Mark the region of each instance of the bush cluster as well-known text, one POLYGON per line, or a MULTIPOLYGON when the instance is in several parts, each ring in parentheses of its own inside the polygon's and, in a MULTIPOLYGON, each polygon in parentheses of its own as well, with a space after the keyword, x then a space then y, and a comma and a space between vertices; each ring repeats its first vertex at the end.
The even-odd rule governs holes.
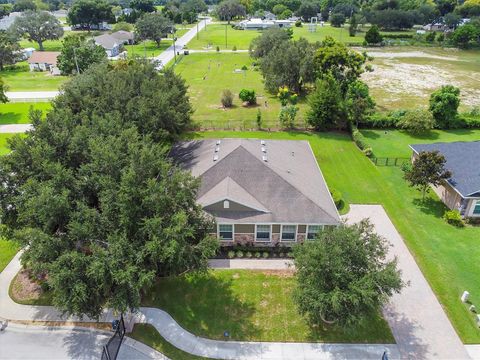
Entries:
POLYGON ((292 258, 291 248, 283 246, 267 247, 256 247, 252 245, 239 245, 233 247, 229 249, 221 249, 217 257, 224 258, 230 258, 228 259, 238 258, 286 258, 284 257, 292 258))
POLYGON ((358 147, 365 155, 369 157, 373 155, 373 153, 372 149, 361 132, 355 127, 352 130, 352 138, 355 143, 358 147))
POLYGON ((382 33, 382 37, 385 39, 413 39, 414 37, 414 35, 412 34, 396 34, 382 33))
POLYGON ((457 227, 463 227, 465 224, 458 210, 449 210, 444 213, 443 217, 446 222, 457 227))
POLYGON ((331 195, 337 209, 339 209, 342 205, 343 201, 341 192, 340 192, 337 190, 332 188, 330 191, 331 195))

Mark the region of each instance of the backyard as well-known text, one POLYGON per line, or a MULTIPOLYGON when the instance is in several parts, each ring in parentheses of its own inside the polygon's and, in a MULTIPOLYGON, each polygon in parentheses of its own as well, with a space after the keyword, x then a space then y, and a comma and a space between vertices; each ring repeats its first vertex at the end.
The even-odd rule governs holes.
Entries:
POLYGON ((58 90, 61 84, 63 84, 69 78, 65 76, 54 76, 47 72, 30 71, 27 62, 20 62, 13 66, 5 68, 6 69, 0 72, 0 76, 8 87, 7 91, 51 91, 58 90))

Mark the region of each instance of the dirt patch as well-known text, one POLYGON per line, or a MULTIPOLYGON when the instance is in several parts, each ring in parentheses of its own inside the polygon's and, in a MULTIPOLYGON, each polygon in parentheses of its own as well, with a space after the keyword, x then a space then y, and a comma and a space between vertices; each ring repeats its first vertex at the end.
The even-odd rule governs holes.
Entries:
POLYGON ((57 321, 24 321, 17 320, 13 321, 8 322, 27 325, 47 326, 54 327, 71 326, 96 329, 108 331, 112 331, 112 327, 111 323, 105 323, 101 322, 97 323, 93 322, 73 322, 69 321, 65 322, 57 321))
POLYGON ((28 301, 35 300, 39 299, 43 292, 41 286, 36 282, 31 279, 31 274, 29 270, 23 269, 17 275, 12 282, 11 287, 11 294, 15 300, 20 301, 28 301))

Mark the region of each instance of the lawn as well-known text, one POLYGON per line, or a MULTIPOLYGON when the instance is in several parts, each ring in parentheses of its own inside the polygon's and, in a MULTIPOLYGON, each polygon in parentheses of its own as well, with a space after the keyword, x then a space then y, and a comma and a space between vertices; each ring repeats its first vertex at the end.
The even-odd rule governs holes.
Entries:
MULTIPOLYGON (((273 127, 278 127, 278 116, 281 106, 278 99, 265 91, 260 72, 253 70, 252 61, 247 53, 197 53, 183 57, 175 69, 186 81, 189 86, 190 100, 195 110, 193 117, 194 121, 199 122, 203 128, 256 128, 255 121, 258 110, 261 112, 264 128, 273 127), (242 88, 255 89, 257 96, 257 106, 243 106, 238 96, 242 88), (220 100, 223 89, 230 89, 235 96, 233 108, 223 109, 220 100), (249 69, 244 72, 235 73, 235 69, 240 69, 245 65, 249 69)), ((303 124, 304 112, 306 106, 302 98, 299 104, 300 110, 297 116, 297 124, 303 124)))
MULTIPOLYGON (((398 230, 401 234, 443 306, 463 342, 468 343, 480 343, 480 334, 473 315, 459 299, 464 290, 470 291, 472 303, 480 308, 480 295, 478 284, 480 276, 480 227, 469 226, 459 229, 445 223, 442 216, 446 208, 433 192, 428 196, 426 201, 422 203, 420 193, 407 186, 402 177, 401 169, 397 167, 376 167, 354 145, 347 134, 327 133, 317 134, 250 132, 208 132, 196 134, 199 137, 254 137, 266 139, 286 139, 309 140, 329 186, 339 190, 348 203, 373 203, 382 204, 398 230)), ((376 142, 370 139, 374 152, 381 156, 390 144, 394 144, 398 139, 384 140, 380 138, 377 152, 376 142)), ((472 136, 457 135, 456 140, 471 140, 472 136)), ((455 139, 453 132, 448 132, 443 138, 455 139)), ((402 149, 400 155, 405 155, 408 151, 402 149)), ((398 140, 408 143, 410 139, 398 140)))
POLYGON ((54 76, 47 72, 33 72, 29 71, 28 64, 25 62, 21 62, 0 72, 0 76, 8 87, 8 91, 51 91, 58 90, 61 84, 68 80, 68 77, 64 76, 54 76))
POLYGON ((125 45, 124 47, 127 51, 129 56, 134 56, 146 57, 148 58, 157 56, 174 43, 170 40, 162 40, 159 48, 154 41, 149 40, 147 41, 141 42, 137 44, 131 45, 125 45))
POLYGON ((480 140, 480 130, 462 129, 443 131, 437 130, 433 130, 427 133, 420 135, 413 135, 405 131, 393 130, 380 130, 362 129, 361 131, 367 141, 372 147, 376 156, 379 157, 410 157, 412 152, 408 145, 412 144, 425 143, 442 142, 465 141, 473 141, 480 140))
MULTIPOLYGON (((29 112, 31 107, 36 110, 41 110, 44 114, 51 108, 51 104, 48 102, 31 103, 25 102, 12 102, 8 103, 0 104, 0 124, 24 124, 30 122, 29 117, 29 112)), ((0 150, 3 146, 0 142, 0 150)))
POLYGON ((324 40, 328 36, 333 37, 336 41, 354 44, 362 44, 364 40, 365 32, 359 30, 354 37, 349 36, 348 25, 339 28, 330 26, 328 23, 323 26, 318 24, 315 30, 311 31, 309 25, 304 23, 302 27, 293 27, 294 33, 293 39, 299 39, 301 36, 311 42, 315 42, 324 40))
POLYGON ((8 264, 17 252, 18 252, 19 248, 18 244, 15 242, 7 240, 3 238, 0 238, 0 272, 4 271, 3 270, 8 264))
MULTIPOLYGON (((44 51, 61 51, 62 45, 62 39, 57 39, 59 40, 47 40, 43 43, 44 49, 44 51)), ((31 42, 27 40, 23 39, 23 40, 19 41, 21 48, 34 48, 39 51, 39 47, 37 43, 38 42, 31 42)))
POLYGON ((197 335, 212 339, 224 340, 224 332, 228 331, 232 340, 264 341, 325 342, 369 343, 394 343, 393 337, 386 322, 378 315, 371 316, 360 324, 345 329, 337 326, 323 326, 312 328, 298 313, 292 298, 292 292, 296 281, 291 272, 280 273, 245 270, 212 270, 205 274, 192 273, 182 276, 161 279, 143 296, 142 305, 160 308, 168 312, 183 327, 197 335))

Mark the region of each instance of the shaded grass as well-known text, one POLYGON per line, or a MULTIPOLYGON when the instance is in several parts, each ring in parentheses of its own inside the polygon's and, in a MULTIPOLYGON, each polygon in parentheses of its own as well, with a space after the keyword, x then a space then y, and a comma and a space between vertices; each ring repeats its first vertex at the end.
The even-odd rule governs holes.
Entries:
POLYGON ((31 107, 36 110, 41 110, 44 114, 51 108, 51 104, 48 102, 31 103, 17 102, 12 102, 10 103, 0 104, 0 124, 23 124, 30 123, 29 112, 31 107))
POLYGON ((20 248, 18 244, 19 243, 2 238, 0 238, 0 272, 4 271, 3 270, 8 264, 18 251, 20 248))
POLYGON ((206 358, 195 356, 178 349, 165 340, 152 325, 148 324, 135 324, 133 332, 127 335, 128 336, 147 345, 160 352, 166 356, 171 359, 180 360, 195 360, 206 359, 206 358))
POLYGON ((311 327, 298 312, 291 296, 295 285, 295 279, 291 273, 281 273, 244 270, 212 270, 205 274, 193 273, 183 276, 160 279, 144 296, 142 302, 144 306, 157 307, 167 311, 183 327, 197 335, 212 339, 225 340, 224 332, 229 332, 229 339, 251 341, 335 342, 360 343, 393 343, 394 339, 386 322, 377 314, 369 317, 359 324, 346 329, 335 326, 327 326, 311 327))
POLYGON ((30 72, 27 62, 21 62, 0 72, 0 76, 4 81, 8 88, 7 91, 51 91, 56 90, 69 78, 66 76, 54 76, 47 72, 30 72))
MULTIPOLYGON (((319 163, 328 185, 340 191, 347 203, 382 204, 395 226, 402 236, 441 303, 457 332, 464 343, 480 343, 480 335, 473 315, 459 299, 464 290, 470 290, 472 304, 480 307, 480 294, 477 290, 480 276, 480 227, 456 228, 443 221, 442 216, 446 208, 434 193, 430 193, 424 203, 420 202, 421 194, 408 186, 403 179, 401 169, 396 167, 376 167, 354 145, 348 134, 334 133, 324 133, 316 134, 310 133, 280 132, 276 133, 256 132, 207 132, 194 134, 198 138, 247 137, 271 139, 308 140, 319 163)), ((459 133, 457 140, 470 140, 459 133)), ((371 145, 376 152, 375 142, 371 145)), ((396 141, 392 139, 389 143, 396 141)))

